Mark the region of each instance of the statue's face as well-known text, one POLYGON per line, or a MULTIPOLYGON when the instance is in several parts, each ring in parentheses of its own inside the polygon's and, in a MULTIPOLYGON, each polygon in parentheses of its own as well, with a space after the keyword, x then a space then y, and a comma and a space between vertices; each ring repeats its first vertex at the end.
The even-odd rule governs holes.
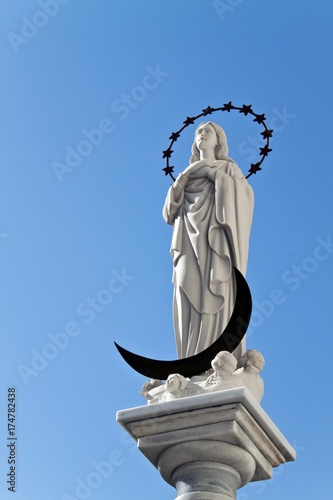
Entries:
POLYGON ((258 368, 258 364, 260 367, 260 360, 258 356, 254 353, 249 353, 246 360, 245 364, 245 368, 252 366, 256 368, 258 368))
POLYGON ((212 360, 211 364, 212 368, 216 371, 221 367, 221 357, 218 353, 215 358, 212 360))
POLYGON ((173 392, 179 389, 179 381, 177 376, 169 376, 166 382, 167 389, 169 392, 173 392))
POLYGON ((196 145, 197 146, 199 150, 203 150, 212 149, 214 150, 218 142, 217 136, 215 131, 213 127, 209 124, 205 124, 201 126, 200 126, 196 133, 195 139, 196 145))
POLYGON ((211 363, 212 367, 215 371, 219 371, 219 369, 227 373, 231 373, 235 370, 236 366, 235 364, 236 362, 230 354, 225 352, 221 352, 216 355, 216 356, 212 361, 211 363))

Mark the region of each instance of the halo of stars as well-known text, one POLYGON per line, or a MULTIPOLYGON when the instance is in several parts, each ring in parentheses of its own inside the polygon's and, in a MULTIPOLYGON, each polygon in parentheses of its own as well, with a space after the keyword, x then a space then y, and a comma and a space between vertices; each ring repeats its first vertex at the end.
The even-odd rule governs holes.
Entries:
POLYGON ((162 152, 163 156, 166 160, 166 166, 162 169, 166 175, 169 175, 175 182, 175 177, 173 176, 174 166, 170 165, 170 159, 173 153, 172 146, 180 136, 182 131, 190 125, 194 124, 197 119, 207 116, 218 111, 226 111, 230 113, 231 110, 236 110, 245 116, 251 115, 254 117, 253 121, 263 126, 263 131, 259 133, 267 143, 263 147, 259 147, 261 159, 256 163, 251 163, 246 179, 261 170, 261 166, 264 160, 272 150, 269 146, 273 133, 273 129, 268 129, 265 122, 266 119, 265 114, 257 114, 252 109, 252 105, 244 105, 241 107, 234 106, 231 101, 220 107, 215 108, 208 106, 207 108, 203 109, 201 113, 192 117, 188 116, 183 122, 183 126, 176 132, 172 132, 169 138, 171 141, 168 148, 162 152))

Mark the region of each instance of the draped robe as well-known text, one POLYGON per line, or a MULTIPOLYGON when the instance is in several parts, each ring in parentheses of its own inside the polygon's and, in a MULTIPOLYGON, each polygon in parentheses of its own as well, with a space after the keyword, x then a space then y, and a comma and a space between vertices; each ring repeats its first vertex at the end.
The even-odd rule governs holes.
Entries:
MULTIPOLYGON (((253 212, 254 200, 253 191, 239 168, 231 159, 216 160, 206 176, 189 177, 180 174, 168 192, 163 210, 163 217, 167 223, 173 225, 173 234, 170 252, 173 260, 173 281, 174 287, 173 316, 177 348, 179 359, 197 354, 208 347, 221 335, 231 316, 235 301, 235 284, 233 272, 233 265, 245 276, 247 264, 249 239, 253 212)), ((244 352, 244 347, 237 351, 237 358, 244 352)))

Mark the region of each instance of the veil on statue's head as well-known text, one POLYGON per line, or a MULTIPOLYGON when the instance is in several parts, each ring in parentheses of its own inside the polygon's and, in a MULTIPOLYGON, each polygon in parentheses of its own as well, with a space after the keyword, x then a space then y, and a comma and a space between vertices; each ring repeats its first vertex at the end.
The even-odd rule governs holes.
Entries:
MULTIPOLYGON (((204 122, 200 123, 195 132, 195 137, 199 128, 204 125, 211 125, 215 131, 217 137, 218 143, 215 149, 215 154, 216 160, 220 160, 224 159, 233 161, 228 157, 228 148, 227 139, 226 135, 224 131, 220 126, 213 122, 207 121, 209 122, 204 122)), ((195 139, 194 140, 191 150, 192 154, 189 160, 190 164, 200 160, 200 152, 198 148, 195 139)))

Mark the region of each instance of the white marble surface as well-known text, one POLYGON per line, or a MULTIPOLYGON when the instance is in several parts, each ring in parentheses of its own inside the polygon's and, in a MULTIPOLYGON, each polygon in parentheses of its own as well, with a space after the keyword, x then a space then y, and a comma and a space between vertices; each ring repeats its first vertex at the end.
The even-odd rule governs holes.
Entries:
POLYGON ((272 468, 289 461, 295 460, 295 451, 280 431, 246 388, 240 387, 217 392, 209 393, 118 411, 117 420, 137 442, 139 449, 161 473, 162 477, 177 489, 177 500, 214 499, 235 499, 235 490, 250 481, 266 480, 272 476, 272 468), (197 480, 200 475, 202 481, 197 480))
MULTIPOLYGON (((235 283, 233 272, 233 265, 245 276, 248 256, 249 239, 254 203, 253 190, 240 169, 228 155, 227 139, 222 128, 213 122, 201 123, 196 130, 189 166, 179 175, 168 191, 163 210, 163 217, 168 224, 173 225, 171 252, 174 268, 173 272, 174 294, 173 316, 178 355, 181 358, 192 356, 206 349, 221 335, 233 311, 235 300, 235 283)), ((235 351, 237 359, 246 351, 244 339, 235 351)))
POLYGON ((252 349, 245 352, 238 361, 238 364, 234 355, 227 351, 220 351, 211 362, 211 370, 191 378, 186 378, 179 374, 170 374, 164 384, 161 380, 149 380, 143 385, 140 394, 147 399, 148 404, 155 404, 208 392, 215 392, 238 387, 244 387, 249 390, 253 397, 260 403, 264 393, 264 383, 260 373, 264 366, 265 362, 262 354, 258 351, 252 349))

